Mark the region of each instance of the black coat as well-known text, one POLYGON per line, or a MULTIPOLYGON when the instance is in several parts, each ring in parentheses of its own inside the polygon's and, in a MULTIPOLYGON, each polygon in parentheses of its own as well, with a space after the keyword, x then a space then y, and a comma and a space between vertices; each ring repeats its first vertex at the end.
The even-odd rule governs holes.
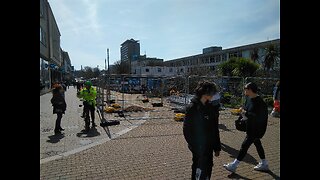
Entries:
POLYGON ((186 115, 183 126, 183 130, 184 136, 188 144, 189 149, 194 153, 201 155, 209 153, 212 153, 212 151, 221 151, 221 144, 220 140, 218 124, 219 110, 219 105, 214 105, 210 103, 203 105, 197 97, 192 99, 190 104, 186 108, 186 115))
POLYGON ((262 138, 264 135, 266 131, 268 118, 268 112, 267 105, 260 96, 258 96, 254 98, 247 98, 246 100, 244 109, 246 110, 245 116, 248 118, 247 123, 247 132, 246 130, 247 135, 251 137, 262 138))
POLYGON ((58 92, 54 92, 52 99, 51 97, 51 101, 53 108, 53 114, 59 113, 63 113, 64 115, 67 106, 64 98, 62 94, 58 92))

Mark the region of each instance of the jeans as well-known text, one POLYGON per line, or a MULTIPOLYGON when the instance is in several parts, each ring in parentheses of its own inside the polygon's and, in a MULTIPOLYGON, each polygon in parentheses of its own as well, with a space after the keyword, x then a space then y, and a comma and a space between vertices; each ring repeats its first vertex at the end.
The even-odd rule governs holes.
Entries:
POLYGON ((56 132, 60 131, 61 126, 62 112, 58 112, 57 115, 56 124, 55 122, 55 127, 54 131, 56 132))
POLYGON ((191 179, 193 180, 197 179, 196 180, 200 179, 201 180, 209 180, 211 177, 212 170, 213 164, 213 148, 209 148, 207 149, 212 149, 207 152, 203 154, 200 155, 199 153, 192 152, 192 162, 193 160, 192 167, 192 174, 191 179))
POLYGON ((85 126, 88 127, 89 127, 90 123, 89 111, 90 111, 92 122, 92 124, 94 124, 95 116, 95 107, 92 105, 90 105, 86 102, 84 102, 84 106, 85 122, 85 126))
POLYGON ((256 147, 257 151, 260 158, 261 159, 265 159, 265 153, 260 140, 261 139, 257 138, 246 136, 246 137, 243 142, 241 146, 241 148, 237 158, 237 160, 242 161, 245 156, 246 155, 248 150, 253 142, 256 147))

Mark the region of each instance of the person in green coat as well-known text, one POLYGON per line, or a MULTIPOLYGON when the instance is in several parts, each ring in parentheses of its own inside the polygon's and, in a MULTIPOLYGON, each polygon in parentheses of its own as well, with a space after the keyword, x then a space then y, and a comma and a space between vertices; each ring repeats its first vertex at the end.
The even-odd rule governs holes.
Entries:
POLYGON ((86 86, 79 92, 78 97, 83 99, 84 100, 83 105, 84 105, 85 123, 85 131, 89 131, 90 127, 90 120, 89 113, 90 111, 92 122, 92 127, 96 127, 95 120, 95 112, 96 100, 97 92, 96 90, 92 85, 91 81, 86 81, 84 85, 86 86))

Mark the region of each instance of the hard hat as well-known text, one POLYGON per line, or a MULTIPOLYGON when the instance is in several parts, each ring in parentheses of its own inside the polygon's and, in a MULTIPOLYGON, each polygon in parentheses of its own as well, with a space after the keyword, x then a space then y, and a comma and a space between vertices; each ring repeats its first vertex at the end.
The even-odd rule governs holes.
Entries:
POLYGON ((85 86, 92 86, 92 85, 91 81, 86 81, 85 84, 85 86))

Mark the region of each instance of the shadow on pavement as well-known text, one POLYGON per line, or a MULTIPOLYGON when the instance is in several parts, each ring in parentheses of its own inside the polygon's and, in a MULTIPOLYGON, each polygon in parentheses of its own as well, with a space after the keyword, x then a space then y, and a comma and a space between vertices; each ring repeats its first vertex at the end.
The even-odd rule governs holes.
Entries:
POLYGON ((120 137, 113 140, 116 140, 131 139, 146 138, 160 137, 173 136, 183 136, 183 134, 181 133, 176 133, 178 134, 173 134, 157 135, 148 135, 140 136, 124 137, 120 137))
POLYGON ((78 137, 92 137, 99 136, 100 135, 100 131, 99 133, 95 127, 93 128, 92 128, 88 131, 90 132, 86 132, 83 130, 75 135, 78 137))
MULTIPOLYGON (((249 178, 244 177, 236 173, 232 173, 227 176, 227 177, 231 179, 242 179, 249 180, 249 178)), ((258 171, 260 172, 267 173, 271 175, 273 179, 278 180, 280 180, 280 177, 275 174, 271 171, 270 170, 268 171, 258 171)))
MULTIPOLYGON (((230 156, 230 157, 235 158, 236 158, 239 152, 239 150, 237 150, 223 143, 221 143, 221 149, 231 155, 230 156)), ((248 153, 247 153, 245 157, 242 161, 248 163, 255 165, 258 164, 257 160, 252 156, 248 153)))
POLYGON ((99 133, 95 127, 93 128, 91 128, 89 132, 88 134, 87 132, 87 137, 92 137, 99 136, 100 135, 100 131, 99 133))
POLYGON ((227 176, 227 177, 231 179, 238 179, 251 180, 251 179, 244 177, 236 173, 232 173, 227 176))
POLYGON ((226 131, 233 131, 231 130, 226 127, 227 126, 223 124, 219 124, 218 127, 218 128, 223 130, 226 131))
MULTIPOLYGON (((272 172, 271 170, 267 171, 264 171, 264 173, 268 173, 270 175, 276 180, 280 180, 280 177, 272 172)), ((261 172, 262 172, 262 171, 261 170, 261 172)))
POLYGON ((106 127, 102 127, 106 133, 110 140, 111 139, 112 139, 110 131, 107 125, 106 127))
POLYGON ((47 140, 47 142, 52 143, 56 143, 60 141, 60 138, 61 140, 64 136, 64 134, 56 134, 58 135, 54 135, 48 136, 49 140, 47 140))

